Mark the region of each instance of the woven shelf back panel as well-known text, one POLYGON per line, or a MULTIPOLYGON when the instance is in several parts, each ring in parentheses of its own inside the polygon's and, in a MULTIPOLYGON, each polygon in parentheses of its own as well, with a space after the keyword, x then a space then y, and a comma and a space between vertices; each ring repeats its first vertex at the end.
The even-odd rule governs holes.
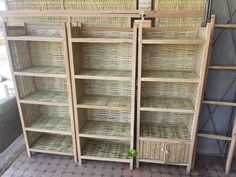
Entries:
MULTIPOLYGON (((204 0, 155 0, 154 5, 154 9, 158 11, 180 11, 185 10, 194 11, 196 10, 205 11, 207 5, 206 2, 208 1, 204 0)), ((182 18, 156 18, 156 26, 161 26, 170 27, 175 26, 173 27, 184 26, 196 26, 203 23, 205 19, 201 17, 193 17, 189 18, 186 17, 182 18)))
POLYGON ((76 87, 79 88, 83 88, 84 86, 84 90, 79 90, 78 88, 77 92, 82 92, 86 95, 99 95, 104 96, 102 95, 111 96, 130 96, 131 94, 131 83, 127 81, 109 81, 91 80, 86 80, 82 81, 77 81, 76 84, 81 87, 76 87), (83 85, 83 87, 80 86, 83 85))
MULTIPOLYGON (((53 122, 53 120, 62 119, 66 119, 67 122, 70 123, 69 116, 70 118, 68 107, 49 106, 43 105, 36 105, 22 104, 21 109, 22 107, 22 111, 24 118, 24 119, 26 126, 31 126, 32 124, 40 119, 45 118, 51 119, 53 122)), ((46 122, 42 123, 42 129, 45 128, 51 128, 49 127, 45 127, 46 124, 47 126, 49 125, 44 123, 46 122)), ((55 121, 54 123, 56 124, 55 121)))
POLYGON ((75 59, 74 63, 78 66, 81 66, 75 69, 77 73, 79 69, 89 69, 110 70, 127 70, 131 71, 132 65, 132 44, 79 44, 73 44, 73 46, 74 50, 78 50, 78 54, 75 59))

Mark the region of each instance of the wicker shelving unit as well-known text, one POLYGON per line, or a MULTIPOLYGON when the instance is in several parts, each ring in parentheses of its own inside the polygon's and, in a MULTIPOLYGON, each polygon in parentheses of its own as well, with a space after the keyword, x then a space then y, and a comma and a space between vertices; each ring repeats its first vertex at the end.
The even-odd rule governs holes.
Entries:
POLYGON ((133 159, 128 158, 128 153, 129 149, 133 148, 134 140, 134 119, 135 97, 136 60, 137 28, 87 28, 79 23, 76 24, 68 23, 68 35, 72 83, 74 99, 74 111, 77 136, 78 157, 81 165, 83 159, 109 161, 130 163, 130 168, 133 169, 133 159))
POLYGON ((52 26, 16 25, 10 25, 5 22, 4 27, 5 38, 10 61, 10 65, 16 90, 17 99, 27 150, 29 156, 34 152, 74 156, 75 161, 77 161, 76 142, 75 135, 71 89, 67 43, 66 29, 66 25, 58 26, 52 26))
POLYGON ((200 27, 195 30, 191 30, 187 27, 174 31, 170 28, 143 28, 143 23, 140 22, 138 40, 139 45, 138 50, 138 80, 137 103, 137 152, 138 150, 137 168, 140 162, 158 163, 165 164, 187 166, 187 172, 190 172, 193 150, 195 143, 195 139, 200 106, 202 95, 202 91, 207 63, 211 34, 213 30, 214 18, 212 22, 208 24, 206 28, 200 27))

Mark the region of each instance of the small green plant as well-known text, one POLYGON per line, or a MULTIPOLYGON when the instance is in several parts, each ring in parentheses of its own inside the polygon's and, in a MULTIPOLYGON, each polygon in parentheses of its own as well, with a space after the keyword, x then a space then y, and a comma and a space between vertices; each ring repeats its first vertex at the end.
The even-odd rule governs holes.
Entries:
POLYGON ((137 151, 135 149, 131 149, 130 151, 129 149, 128 156, 128 157, 133 158, 135 158, 137 155, 137 151))

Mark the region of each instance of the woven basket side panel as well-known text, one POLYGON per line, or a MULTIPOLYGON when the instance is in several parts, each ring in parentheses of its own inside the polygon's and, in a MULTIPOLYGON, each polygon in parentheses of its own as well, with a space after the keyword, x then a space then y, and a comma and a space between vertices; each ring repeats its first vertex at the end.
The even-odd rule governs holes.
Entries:
POLYGON ((63 118, 68 118, 68 122, 69 120, 70 115, 69 110, 69 108, 67 107, 50 106, 46 106, 43 105, 39 106, 39 108, 40 116, 45 117, 52 117, 61 118, 65 119, 63 118))
POLYGON ((65 79, 53 78, 44 78, 36 77, 35 80, 35 84, 38 91, 40 90, 41 92, 42 90, 49 91, 58 91, 67 92, 67 83, 65 79))
POLYGON ((65 0, 64 2, 65 10, 72 10, 91 11, 100 11, 119 10, 135 10, 135 6, 136 2, 135 0, 95 0, 97 1, 91 0, 65 0))
POLYGON ((55 37, 62 37, 62 30, 57 27, 53 26, 49 26, 35 25, 27 25, 27 34, 30 35, 46 36, 55 37))
POLYGON ((171 144, 172 143, 168 144, 167 145, 167 149, 169 153, 166 157, 167 164, 168 163, 187 163, 188 161, 189 155, 190 145, 186 144, 173 144, 175 143, 171 144))
MULTIPOLYGON (((206 1, 204 0, 162 0, 158 0, 160 1, 155 1, 155 10, 166 11, 170 11, 193 10, 203 10, 203 12, 206 8, 206 1)), ((202 23, 204 20, 204 18, 192 17, 194 18, 188 18, 184 17, 186 18, 156 18, 156 26, 195 26, 198 24, 202 24, 202 23)))
POLYGON ((131 83, 127 81, 108 81, 90 80, 86 80, 84 84, 86 94, 91 95, 89 94, 99 95, 116 96, 130 96, 131 94, 131 83))
POLYGON ((27 42, 17 41, 9 41, 10 55, 11 55, 12 63, 14 71, 15 71, 31 66, 31 62, 28 47, 27 42))
POLYGON ((196 31, 197 30, 193 31, 185 30, 179 31, 169 30, 163 31, 159 31, 155 30, 154 32, 154 30, 144 29, 143 34, 143 38, 148 39, 184 39, 189 38, 187 39, 195 38, 199 35, 198 34, 196 31))
POLYGON ((146 10, 151 10, 152 8, 152 1, 154 0, 141 0, 137 1, 139 2, 139 9, 146 10))
POLYGON ((35 92, 37 89, 35 85, 34 78, 32 77, 16 76, 16 83, 18 91, 19 97, 21 98, 30 94, 31 93, 35 92))
POLYGON ((7 2, 9 10, 60 10, 62 6, 61 7, 60 0, 27 0, 7 0, 7 2))
POLYGON ((67 21, 68 20, 67 18, 59 17, 16 17, 18 18, 11 17, 7 17, 9 18, 4 18, 4 21, 8 22, 8 24, 13 25, 22 25, 22 23, 26 23, 28 25, 47 25, 58 26, 67 21))
POLYGON ((81 22, 83 25, 83 27, 106 27, 123 28, 127 28, 131 26, 130 22, 130 18, 124 17, 73 17, 72 20, 72 22, 81 22))
POLYGON ((36 141, 42 134, 42 133, 28 132, 27 131, 27 135, 29 146, 32 147, 32 146, 36 141))
POLYGON ((40 114, 38 105, 32 105, 26 104, 22 104, 21 107, 23 115, 25 125, 28 126, 38 118, 40 114))
POLYGON ((203 51, 204 47, 202 44, 200 47, 199 45, 196 49, 196 57, 194 65, 194 69, 193 71, 198 75, 200 74, 201 70, 201 68, 203 60, 203 51))
POLYGON ((177 70, 192 71, 194 62, 195 52, 195 46, 191 45, 144 45, 143 48, 142 66, 144 70, 177 70))
POLYGON ((145 83, 143 84, 142 85, 142 90, 141 92, 143 97, 167 97, 184 98, 191 99, 192 89, 196 84, 184 83, 145 83))
POLYGON ((123 38, 127 39, 125 38, 132 39, 133 37, 133 32, 121 31, 104 30, 98 30, 95 29, 91 30, 81 30, 81 34, 79 34, 83 37, 92 37, 109 38, 123 38))
POLYGON ((157 8, 158 6, 158 10, 167 10, 171 11, 182 10, 204 10, 206 6, 206 0, 156 0, 155 3, 158 3, 157 8))
POLYGON ((150 123, 165 124, 182 125, 188 125, 191 121, 193 117, 193 115, 192 114, 178 113, 174 113, 156 112, 146 112, 142 111, 141 114, 141 123, 150 123), (187 121, 191 120, 190 121, 190 122, 187 121))
POLYGON ((162 150, 163 146, 163 143, 159 142, 151 141, 140 141, 139 144, 140 147, 139 158, 143 159, 160 160, 164 160, 164 154, 162 150))
POLYGON ((38 66, 64 66, 64 53, 63 46, 61 43, 45 42, 29 42, 30 53, 32 62, 33 65, 38 66))
POLYGON ((130 122, 131 114, 130 112, 121 111, 105 110, 96 110, 88 109, 86 112, 87 116, 87 120, 95 121, 99 121, 122 122, 126 123, 130 122))
POLYGON ((155 24, 155 26, 160 27, 183 27, 181 26, 186 27, 194 27, 200 24, 200 25, 204 22, 204 18, 195 18, 197 17, 188 18, 184 17, 186 18, 162 18, 156 19, 155 24))
POLYGON ((82 44, 81 47, 80 54, 84 64, 84 68, 89 69, 101 69, 120 70, 131 70, 132 66, 132 45, 130 44, 82 44))

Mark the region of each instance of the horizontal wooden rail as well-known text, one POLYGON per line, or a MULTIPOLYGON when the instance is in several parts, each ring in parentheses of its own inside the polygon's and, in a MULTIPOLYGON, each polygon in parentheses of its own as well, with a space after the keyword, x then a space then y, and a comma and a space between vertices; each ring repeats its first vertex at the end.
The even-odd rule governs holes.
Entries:
POLYGON ((71 42, 86 43, 133 43, 133 39, 125 39, 109 38, 73 38, 72 37, 71 42))
POLYGON ((236 24, 217 24, 216 23, 215 28, 221 28, 234 29, 235 28, 236 30, 236 24))
POLYGON ((230 137, 223 136, 219 135, 215 135, 209 134, 198 133, 199 138, 200 137, 212 139, 221 140, 226 141, 230 141, 233 139, 230 137))
POLYGON ((216 101, 207 101, 205 100, 201 103, 206 104, 216 105, 225 106, 232 106, 232 107, 236 106, 236 103, 230 102, 216 101))
POLYGON ((147 17, 151 17, 168 18, 172 18, 170 17, 174 18, 187 17, 205 17, 205 10, 179 10, 177 11, 157 11, 145 12, 145 16, 147 17))
POLYGON ((201 39, 185 39, 187 40, 183 39, 146 39, 142 40, 142 43, 145 44, 181 44, 179 45, 186 44, 186 45, 191 44, 198 45, 205 44, 205 40, 201 39))
POLYGON ((209 69, 214 70, 236 70, 236 66, 209 66, 209 69))
POLYGON ((32 41, 47 42, 63 42, 63 38, 57 37, 52 37, 36 36, 9 36, 5 38, 10 41, 32 41))

